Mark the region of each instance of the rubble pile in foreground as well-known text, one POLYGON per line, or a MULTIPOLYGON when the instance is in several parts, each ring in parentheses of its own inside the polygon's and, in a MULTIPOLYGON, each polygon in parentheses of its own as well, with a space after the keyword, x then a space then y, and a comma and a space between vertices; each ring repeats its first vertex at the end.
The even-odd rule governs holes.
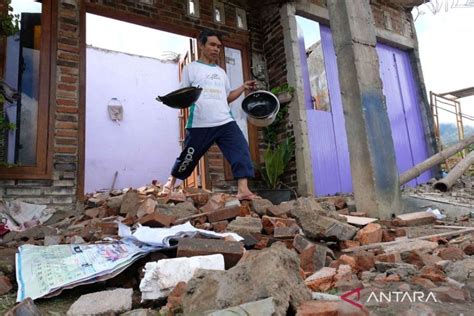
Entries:
MULTIPOLYGON (((97 243, 107 238, 118 239, 118 221, 129 226, 138 224, 154 228, 165 228, 189 222, 196 228, 217 232, 234 232, 244 238, 241 242, 228 237, 221 239, 198 234, 192 238, 180 238, 175 247, 150 254, 107 283, 111 292, 97 292, 81 298, 71 306, 68 315, 90 314, 154 315, 160 308, 163 315, 183 314, 210 315, 283 315, 294 313, 298 315, 368 315, 373 306, 379 308, 387 305, 379 294, 393 292, 411 293, 405 299, 405 311, 414 315, 422 313, 429 314, 435 307, 431 292, 439 303, 470 303, 474 294, 474 239, 471 231, 464 229, 474 226, 468 215, 457 218, 455 222, 437 219, 432 213, 423 212, 401 215, 389 221, 368 218, 366 213, 356 210, 350 198, 332 197, 321 199, 302 197, 276 206, 266 199, 239 202, 235 197, 222 193, 213 193, 197 189, 160 196, 160 187, 151 185, 143 188, 94 194, 88 197, 82 216, 70 217, 49 225, 36 226, 23 232, 10 232, 2 237, 3 252, 25 243, 41 245, 97 243), (200 268, 184 258, 201 258, 217 254, 207 266, 222 266, 212 270, 200 268), (424 301, 411 302, 414 290, 425 293, 424 301), (144 298, 142 303, 133 298, 133 291, 125 289, 132 288, 144 298), (427 228, 424 235, 418 236, 417 229, 427 228), (153 310, 142 308, 150 305, 150 299, 153 303, 153 310), (414 239, 425 235, 433 235, 427 238, 414 239)), ((0 294, 8 293, 14 286, 14 271, 3 271, 0 281, 0 294)), ((21 309, 35 310, 35 304, 27 298, 11 311, 11 315, 17 315, 21 309)))

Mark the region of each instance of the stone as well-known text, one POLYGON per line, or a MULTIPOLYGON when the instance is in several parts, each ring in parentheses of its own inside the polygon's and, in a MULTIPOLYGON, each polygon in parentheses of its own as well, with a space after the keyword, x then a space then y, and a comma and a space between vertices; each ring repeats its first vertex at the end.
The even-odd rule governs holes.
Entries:
POLYGON ((132 299, 133 289, 114 289, 116 290, 102 291, 83 295, 71 305, 66 315, 96 315, 108 313, 120 313, 130 311, 132 307, 132 299))
POLYGON ((325 262, 327 251, 327 247, 322 245, 316 244, 311 244, 300 253, 300 265, 302 270, 307 274, 311 274, 319 270, 325 266, 325 262))
POLYGON ((297 310, 296 316, 357 316, 365 316, 369 315, 369 311, 364 307, 358 308, 344 301, 322 300, 314 300, 312 301, 307 301, 300 305, 297 310))
POLYGON ((112 209, 120 209, 121 207, 124 195, 118 195, 120 196, 115 196, 108 198, 107 202, 106 203, 107 207, 111 208, 112 209))
POLYGON ((183 257, 202 256, 214 254, 222 254, 224 257, 226 270, 236 265, 242 256, 244 251, 244 249, 240 242, 212 239, 190 238, 179 239, 177 247, 177 257, 183 257))
POLYGON ((414 251, 404 252, 401 255, 402 260, 407 263, 415 265, 419 268, 421 268, 424 266, 429 265, 433 265, 442 260, 441 258, 437 256, 424 253, 418 250, 412 250, 414 251))
POLYGON ((226 230, 231 231, 240 234, 244 234, 261 233, 263 227, 260 218, 248 217, 236 217, 236 219, 229 223, 226 230))
POLYGON ((7 293, 12 289, 12 285, 10 280, 7 276, 1 275, 0 278, 0 295, 3 295, 7 293))
POLYGON ((153 227, 170 227, 175 222, 176 218, 173 216, 157 213, 152 213, 144 216, 138 222, 144 226, 153 227))
POLYGON ((176 219, 185 218, 194 215, 198 213, 198 211, 192 202, 183 202, 183 203, 179 203, 175 205, 168 205, 164 207, 159 205, 157 207, 157 211, 162 214, 168 215, 176 217, 176 219))
POLYGON ((178 204, 184 202, 186 202, 186 195, 182 192, 171 191, 165 196, 164 203, 168 204, 169 203, 173 203, 178 204))
POLYGON ((356 240, 341 240, 339 244, 341 249, 346 249, 358 247, 360 246, 360 242, 356 240))
POLYGON ((166 306, 172 311, 178 310, 181 309, 182 302, 182 298, 184 294, 186 291, 187 283, 182 281, 177 284, 176 285, 173 290, 169 293, 166 306))
POLYGON ((152 214, 155 212, 155 208, 157 204, 157 202, 152 198, 151 197, 147 197, 144 201, 139 204, 137 211, 137 217, 140 218, 148 214, 152 214))
POLYGON ((304 233, 308 238, 312 239, 331 238, 335 238, 339 240, 345 240, 352 239, 358 230, 356 227, 333 218, 321 215, 317 212, 299 207, 291 209, 291 216, 295 217, 299 225, 302 229, 304 233))
POLYGON ((267 212, 269 216, 278 217, 287 217, 289 213, 293 206, 293 202, 282 202, 281 204, 272 206, 267 209, 267 212))
POLYGON ((137 215, 137 211, 142 200, 142 196, 135 190, 129 190, 124 194, 120 209, 120 214, 128 214, 132 216, 136 216, 137 215))
POLYGON ((372 223, 370 223, 358 231, 354 239, 359 241, 361 245, 365 245, 374 243, 378 243, 382 241, 382 228, 380 224, 372 223))
POLYGON ((426 278, 434 282, 439 282, 444 281, 446 280, 446 276, 444 272, 441 269, 434 265, 430 266, 427 266, 423 267, 420 271, 420 277, 426 278))
POLYGON ((291 226, 293 227, 276 227, 274 231, 274 237, 278 239, 279 238, 283 239, 288 238, 293 238, 298 234, 300 230, 299 227, 295 226, 291 226))
POLYGON ((458 302, 462 303, 466 302, 466 293, 464 290, 456 288, 441 286, 443 287, 438 287, 430 289, 430 290, 435 296, 438 301, 445 302, 458 302))
POLYGON ((273 203, 270 201, 266 199, 255 199, 251 201, 251 210, 261 216, 266 215, 269 208, 273 206, 273 203))
POLYGON ((214 211, 207 215, 208 219, 208 221, 212 223, 224 220, 235 218, 240 215, 240 206, 236 205, 237 206, 233 206, 221 208, 214 211))
POLYGON ((286 315, 289 306, 298 306, 304 301, 311 300, 311 292, 305 285, 299 273, 299 261, 296 252, 292 250, 288 250, 282 242, 276 242, 271 247, 259 251, 251 250, 247 252, 238 265, 226 271, 202 271, 197 273, 188 283, 187 291, 183 298, 183 314, 200 314, 211 309, 218 310, 239 305, 243 303, 252 302, 257 298, 264 298, 273 297, 276 307, 275 315, 286 315))
POLYGON ((396 252, 391 252, 393 253, 385 253, 378 255, 377 254, 374 258, 376 264, 378 262, 376 261, 383 262, 388 262, 390 263, 401 262, 402 260, 400 253, 396 252))
POLYGON ((120 314, 120 316, 157 316, 157 312, 153 310, 149 309, 137 309, 133 310, 120 314))
POLYGON ((203 315, 210 316, 231 316, 229 315, 242 316, 254 315, 265 316, 271 316, 275 314, 276 308, 275 303, 272 297, 270 297, 265 299, 247 303, 217 311, 208 312, 204 312, 203 315))
POLYGON ((56 245, 60 244, 63 239, 63 236, 59 235, 49 235, 44 237, 43 245, 46 246, 56 245))
POLYGON ((460 248, 454 247, 445 247, 447 248, 443 248, 438 251, 438 256, 443 259, 445 260, 449 260, 454 261, 463 259, 465 254, 464 253, 460 248))
POLYGON ((312 291, 319 292, 326 292, 334 286, 334 278, 337 272, 335 268, 328 267, 324 267, 319 270, 305 279, 305 283, 312 291))
POLYGON ((15 306, 6 313, 5 316, 39 316, 43 315, 39 309, 37 308, 32 299, 28 297, 15 306))
POLYGON ((474 255, 474 243, 471 243, 467 245, 463 248, 463 250, 465 254, 470 256, 474 255))

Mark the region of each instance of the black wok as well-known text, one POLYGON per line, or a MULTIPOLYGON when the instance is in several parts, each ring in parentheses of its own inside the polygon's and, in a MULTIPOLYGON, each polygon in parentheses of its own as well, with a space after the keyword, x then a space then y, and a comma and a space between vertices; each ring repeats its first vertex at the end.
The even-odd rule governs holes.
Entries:
POLYGON ((187 108, 197 101, 203 89, 199 87, 185 87, 187 88, 182 88, 174 91, 164 96, 159 96, 155 99, 160 102, 161 102, 170 107, 178 109, 182 109, 187 108))

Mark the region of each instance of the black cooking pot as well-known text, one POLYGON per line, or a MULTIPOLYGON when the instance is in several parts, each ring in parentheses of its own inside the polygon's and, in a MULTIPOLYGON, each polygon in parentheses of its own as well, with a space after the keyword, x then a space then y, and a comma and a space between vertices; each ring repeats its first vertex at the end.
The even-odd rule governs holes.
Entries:
POLYGON ((279 109, 279 102, 275 95, 270 92, 262 90, 253 92, 245 97, 242 103, 242 109, 249 115, 255 118, 265 118, 273 114, 278 107, 279 109))
POLYGON ((174 91, 164 96, 157 96, 156 100, 163 103, 168 106, 173 108, 180 109, 188 108, 189 107, 198 100, 203 89, 199 87, 185 87, 187 88, 182 88, 174 91))

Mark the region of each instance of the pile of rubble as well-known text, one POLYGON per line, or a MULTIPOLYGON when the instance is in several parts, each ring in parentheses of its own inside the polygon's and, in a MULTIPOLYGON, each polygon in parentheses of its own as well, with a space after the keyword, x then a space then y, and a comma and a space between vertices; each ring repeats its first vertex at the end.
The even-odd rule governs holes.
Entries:
MULTIPOLYGON (((153 311, 142 307, 150 306, 166 315, 182 314, 217 315, 287 315, 366 315, 374 308, 384 308, 390 303, 382 298, 391 293, 408 293, 402 308, 409 314, 431 313, 440 302, 469 303, 474 295, 474 255, 473 220, 467 216, 457 218, 456 222, 440 221, 431 211, 400 215, 390 220, 377 220, 356 209, 350 197, 333 197, 322 199, 303 197, 276 205, 265 199, 241 202, 232 195, 196 189, 172 193, 162 196, 158 184, 142 188, 94 194, 88 197, 83 214, 66 218, 54 223, 34 227, 22 232, 10 232, 3 236, 2 244, 10 249, 25 243, 43 245, 97 243, 107 238, 118 239, 118 223, 154 228, 169 228, 189 222, 196 228, 219 233, 234 232, 243 238, 240 242, 230 237, 220 238, 199 234, 191 238, 179 238, 172 248, 150 254, 116 277, 122 288, 84 295, 69 308, 68 315, 116 313, 127 315, 154 315, 153 311), (424 292, 424 298, 413 297, 413 291, 424 292), (132 299, 135 292, 140 294, 141 302, 132 299)), ((13 316, 23 309, 36 310, 32 300, 26 299, 9 312, 13 316)), ((0 295, 12 289, 11 275, 5 274, 0 279, 0 295)))

